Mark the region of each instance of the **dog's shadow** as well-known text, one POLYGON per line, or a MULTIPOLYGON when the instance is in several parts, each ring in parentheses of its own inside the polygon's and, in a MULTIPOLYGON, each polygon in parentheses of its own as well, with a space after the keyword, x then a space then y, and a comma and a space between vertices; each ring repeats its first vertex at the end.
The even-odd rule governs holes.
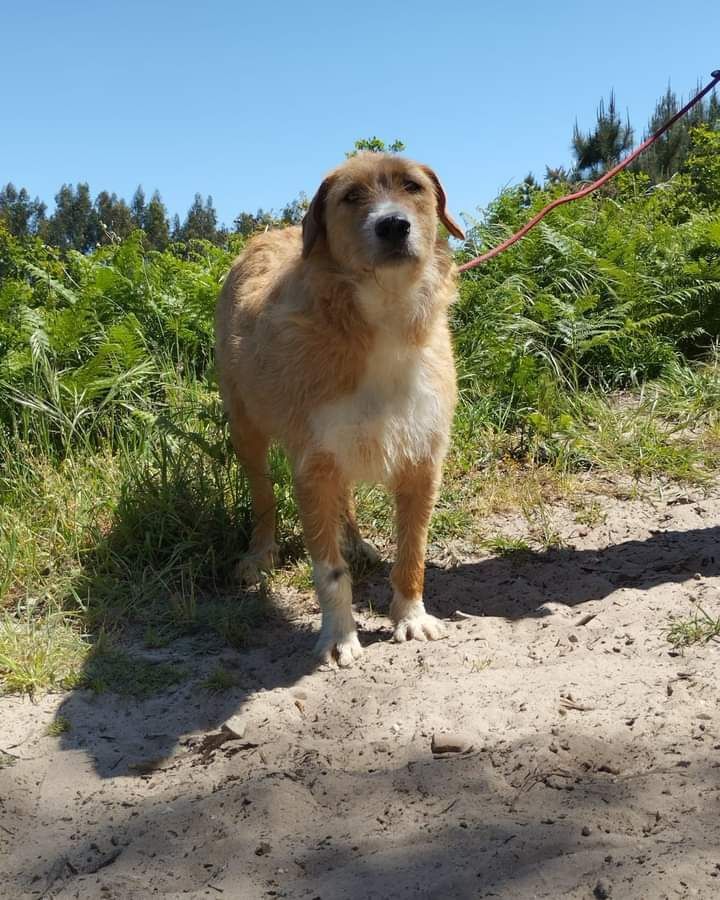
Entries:
POLYGON ((598 549, 552 549, 544 551, 519 551, 508 556, 492 557, 446 569, 429 566, 427 570, 425 598, 429 610, 445 618, 457 610, 479 615, 503 617, 510 620, 546 615, 545 603, 557 603, 572 607, 604 598, 620 588, 632 588, 643 591, 665 583, 679 583, 696 576, 714 576, 720 574, 720 524, 703 528, 655 533, 646 539, 625 541, 598 549))

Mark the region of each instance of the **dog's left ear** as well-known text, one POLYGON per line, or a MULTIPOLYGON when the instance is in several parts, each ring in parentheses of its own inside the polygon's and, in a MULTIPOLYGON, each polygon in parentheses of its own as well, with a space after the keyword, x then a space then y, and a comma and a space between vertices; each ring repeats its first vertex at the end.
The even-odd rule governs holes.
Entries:
POLYGON ((326 233, 325 214, 325 204, 330 185, 330 178, 328 177, 321 184, 313 198, 307 211, 302 221, 302 234, 303 242, 302 257, 307 260, 318 237, 326 233))
POLYGON ((449 213, 447 209, 447 204, 446 195, 438 177, 432 169, 427 166, 421 166, 422 170, 432 181, 434 188, 436 200, 437 213, 439 218, 449 233, 460 240, 464 240, 465 235, 462 229, 449 213))

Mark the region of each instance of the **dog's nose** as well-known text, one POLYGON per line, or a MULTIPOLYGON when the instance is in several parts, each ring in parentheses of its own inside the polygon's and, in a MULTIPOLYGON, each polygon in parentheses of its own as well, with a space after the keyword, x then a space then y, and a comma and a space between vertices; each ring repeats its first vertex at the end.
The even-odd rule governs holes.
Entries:
POLYGON ((382 240, 394 242, 399 242, 407 237, 411 226, 410 221, 405 217, 398 215, 388 215, 378 220, 375 225, 375 231, 377 236, 382 240))

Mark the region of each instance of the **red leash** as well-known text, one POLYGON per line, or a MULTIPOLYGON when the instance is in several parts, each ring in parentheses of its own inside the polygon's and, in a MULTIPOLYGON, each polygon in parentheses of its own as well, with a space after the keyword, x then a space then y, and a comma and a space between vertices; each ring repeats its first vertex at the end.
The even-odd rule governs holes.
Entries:
POLYGON ((663 135, 675 122, 681 118, 720 82, 720 69, 711 72, 712 81, 674 115, 656 132, 645 140, 638 148, 594 182, 578 191, 556 199, 547 205, 520 229, 510 237, 492 249, 458 267, 458 272, 463 273, 495 257, 521 239, 553 209, 563 204, 582 198, 595 191, 614 177, 663 135))

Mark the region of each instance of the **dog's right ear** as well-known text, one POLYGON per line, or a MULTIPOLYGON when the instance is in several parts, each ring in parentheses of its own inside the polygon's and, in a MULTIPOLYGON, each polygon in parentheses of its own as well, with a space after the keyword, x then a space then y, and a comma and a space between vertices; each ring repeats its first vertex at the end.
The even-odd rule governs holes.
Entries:
POLYGON ((303 244, 302 255, 304 259, 308 258, 318 237, 326 234, 325 213, 326 200, 330 185, 330 178, 328 177, 321 184, 312 200, 308 209, 302 221, 302 232, 303 244))

